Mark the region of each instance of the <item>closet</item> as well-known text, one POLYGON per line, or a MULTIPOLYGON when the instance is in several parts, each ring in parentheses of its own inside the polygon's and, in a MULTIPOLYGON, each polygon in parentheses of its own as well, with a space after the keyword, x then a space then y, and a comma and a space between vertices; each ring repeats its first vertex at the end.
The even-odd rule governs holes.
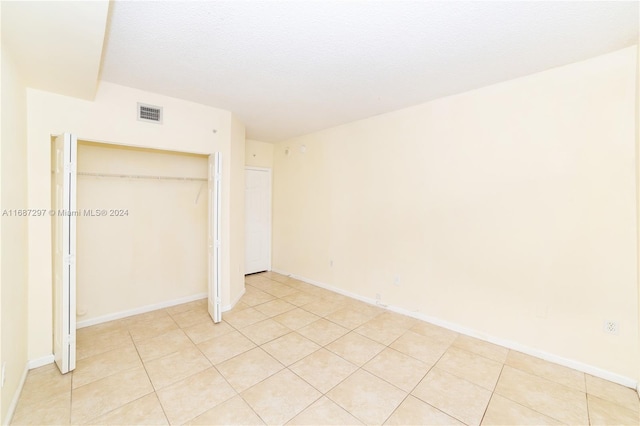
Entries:
POLYGON ((216 267, 220 258, 219 222, 220 188, 220 154, 203 155, 80 141, 76 142, 75 137, 65 134, 55 139, 52 154, 52 205, 57 213, 52 219, 53 232, 54 294, 54 327, 56 359, 69 358, 72 362, 58 363, 63 372, 74 370, 74 329, 191 300, 209 297, 209 311, 216 322, 220 320, 219 301, 220 268, 216 267), (71 214, 62 216, 60 209, 67 209, 71 214), (70 240, 74 249, 69 253, 70 240))

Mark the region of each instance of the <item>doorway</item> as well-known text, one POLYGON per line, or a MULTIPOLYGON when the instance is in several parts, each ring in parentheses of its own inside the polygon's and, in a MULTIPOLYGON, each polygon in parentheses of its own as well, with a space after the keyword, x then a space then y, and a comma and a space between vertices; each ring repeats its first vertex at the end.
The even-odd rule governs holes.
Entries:
POLYGON ((245 172, 245 274, 249 274, 264 271, 271 270, 271 169, 266 168, 246 167, 245 172))

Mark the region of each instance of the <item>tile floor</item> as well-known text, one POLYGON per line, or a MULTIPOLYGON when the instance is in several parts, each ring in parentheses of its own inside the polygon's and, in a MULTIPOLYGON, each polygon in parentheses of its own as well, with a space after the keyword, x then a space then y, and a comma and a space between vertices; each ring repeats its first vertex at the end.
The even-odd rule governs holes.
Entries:
POLYGON ((207 314, 205 301, 198 301, 78 330, 77 367, 73 373, 62 376, 52 364, 29 372, 12 424, 298 424, 349 425, 372 424, 406 425, 419 424, 529 424, 618 424, 639 425, 639 398, 633 390, 585 374, 356 301, 297 280, 273 273, 246 276, 246 293, 233 311, 224 314, 222 323, 214 325, 207 314))

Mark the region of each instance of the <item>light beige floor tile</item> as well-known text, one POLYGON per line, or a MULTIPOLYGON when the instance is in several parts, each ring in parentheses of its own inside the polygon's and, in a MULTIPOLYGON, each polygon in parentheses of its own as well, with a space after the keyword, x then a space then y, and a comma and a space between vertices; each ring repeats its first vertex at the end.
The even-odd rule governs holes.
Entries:
POLYGON ((350 308, 343 308, 326 316, 326 319, 344 327, 350 330, 354 329, 358 327, 371 319, 372 317, 370 314, 361 312, 357 310, 350 308))
POLYGON ((459 335, 452 343, 453 346, 472 352, 498 362, 504 363, 508 355, 509 349, 488 342, 464 335, 459 335))
POLYGON ((323 290, 322 297, 323 300, 329 301, 336 304, 343 305, 344 308, 349 308, 357 310, 362 307, 368 305, 363 302, 354 299, 338 293, 331 291, 323 290))
POLYGON ((507 357, 506 364, 514 368, 551 380, 582 392, 586 392, 585 385, 585 374, 581 372, 519 352, 511 350, 507 357))
POLYGON ((479 386, 438 369, 434 367, 412 392, 414 396, 468 425, 478 425, 482 418, 491 396, 491 392, 479 386))
POLYGON ((227 315, 230 314, 239 312, 252 307, 240 300, 233 306, 231 310, 227 312, 227 315))
POLYGON ((77 361, 76 368, 72 374, 72 387, 76 388, 116 373, 133 368, 142 367, 142 363, 134 345, 130 344, 121 348, 116 349, 77 361))
POLYGON ((612 382, 586 374, 586 383, 587 393, 608 401, 613 402, 637 413, 639 412, 639 404, 638 395, 634 390, 612 382))
POLYGON ((259 305, 255 306, 254 309, 255 309, 268 317, 273 317, 296 308, 296 306, 280 299, 278 299, 259 305))
POLYGON ((151 311, 144 313, 135 315, 122 319, 127 324, 127 328, 136 327, 140 325, 159 321, 163 321, 170 317, 169 313, 164 309, 157 310, 151 311))
POLYGON ((623 407, 612 402, 601 399, 592 395, 588 395, 588 404, 589 418, 592 425, 636 425, 640 424, 640 418, 637 412, 623 407))
POLYGON ((281 299, 297 306, 303 306, 316 300, 316 298, 309 294, 303 291, 296 291, 296 292, 286 296, 281 299))
POLYGON ((89 335, 81 336, 77 336, 76 351, 76 359, 79 360, 95 355, 106 352, 119 347, 129 345, 132 341, 131 336, 128 329, 118 328, 116 329, 89 335))
POLYGON ((155 392, 128 403, 102 416, 91 421, 90 424, 95 425, 167 425, 169 424, 155 392))
POLYGON ((100 416, 152 392, 153 388, 144 368, 140 367, 109 376, 73 390, 72 395, 71 420, 74 424, 83 423, 100 416))
POLYGON ((271 272, 271 273, 269 276, 270 279, 277 282, 284 283, 288 282, 291 278, 289 276, 273 272, 271 272))
POLYGON ((305 291, 309 294, 319 299, 322 299, 329 302, 334 303, 339 302, 338 298, 333 296, 338 296, 343 297, 343 296, 331 291, 325 289, 318 286, 314 286, 313 288, 309 288, 305 291))
POLYGON ((320 349, 289 367, 290 369, 321 392, 325 393, 357 370, 358 367, 342 358, 325 349, 320 349))
POLYGON ((275 296, 272 295, 255 288, 251 287, 251 290, 248 289, 240 300, 250 306, 254 306, 268 302, 275 299, 275 296))
POLYGON ((309 294, 318 288, 318 287, 311 284, 294 279, 291 279, 287 281, 287 285, 299 291, 309 294))
POLYGON ((406 392, 410 392, 421 380, 432 366, 424 363, 390 348, 386 348, 362 367, 364 369, 377 376, 387 381, 406 392))
POLYGON ((388 324, 395 327, 399 327, 409 329, 421 322, 414 318, 394 312, 387 311, 382 313, 370 321, 373 323, 388 324))
POLYGON ((262 348, 281 363, 287 366, 292 364, 301 359, 314 352, 320 348, 320 346, 310 340, 295 332, 292 332, 262 345, 262 348))
POLYGON ((238 395, 208 410, 186 424, 191 425, 200 425, 204 426, 217 425, 263 425, 264 423, 248 404, 238 395))
POLYGON ((293 330, 297 330, 321 318, 316 315, 302 309, 297 308, 273 317, 273 320, 276 321, 293 330))
POLYGON ((303 309, 322 317, 326 317, 326 316, 335 312, 343 308, 341 305, 333 303, 334 302, 323 300, 318 300, 302 306, 303 309))
POLYGON ((399 389, 363 370, 359 370, 353 374, 326 394, 326 396, 366 424, 382 424, 400 404, 403 401, 407 394, 399 389))
POLYGON ((177 305, 172 306, 165 309, 168 314, 173 315, 188 311, 194 309, 207 309, 207 298, 203 298, 197 300, 177 305))
POLYGON ((178 329, 178 326, 172 318, 167 313, 166 315, 155 320, 146 322, 137 322, 129 327, 129 331, 134 341, 138 341, 155 337, 166 333, 170 331, 178 329))
POLYGON ((252 285, 258 289, 279 298, 295 293, 297 290, 284 284, 271 280, 267 280, 263 281, 259 281, 253 284, 252 285))
POLYGON ((376 319, 367 322, 355 329, 354 331, 362 335, 380 343, 386 346, 390 344, 406 332, 406 328, 390 324, 386 324, 382 323, 376 319))
POLYGON ((562 422, 570 424, 584 424, 588 423, 587 407, 585 394, 557 383, 513 368, 505 365, 495 390, 498 394, 518 403, 562 422))
POLYGON ((271 279, 271 275, 265 275, 265 273, 259 273, 261 274, 256 274, 246 275, 245 278, 245 283, 251 285, 253 285, 260 282, 266 281, 271 279))
POLYGON ((218 364, 257 346, 254 343, 238 331, 233 331, 219 337, 213 338, 199 344, 198 347, 202 352, 214 365, 218 364))
POLYGON ((206 322, 194 325, 183 329, 183 330, 192 341, 196 344, 198 344, 210 339, 224 335, 234 330, 229 324, 224 321, 218 323, 206 322))
POLYGON ((204 308, 198 308, 172 315, 173 320, 177 323, 180 328, 184 328, 188 327, 202 323, 214 323, 205 306, 204 308))
POLYGON ((324 346, 336 340, 349 332, 347 329, 325 319, 320 319, 296 331, 297 332, 318 344, 324 346))
POLYGON ((87 337, 96 336, 102 334, 119 330, 128 332, 128 325, 125 317, 124 319, 115 320, 102 323, 87 327, 78 328, 76 331, 76 338, 79 339, 87 337))
POLYGON ((158 390, 181 380, 194 374, 209 368, 213 364, 193 345, 187 348, 153 360, 145 363, 145 367, 155 389, 158 390))
POLYGON ((497 382, 502 369, 502 364, 476 354, 454 347, 450 347, 436 364, 437 368, 476 384, 488 390, 493 391, 497 382))
POLYGON ((237 392, 241 392, 267 378, 283 369, 284 366, 260 348, 255 348, 222 363, 217 366, 219 371, 237 392))
POLYGON ((409 395, 394 412, 385 423, 385 425, 403 426, 416 425, 464 425, 462 423, 430 405, 410 395, 409 395))
POLYGON ((307 408, 286 424, 289 425, 304 425, 308 426, 319 425, 334 425, 338 426, 351 425, 363 425, 360 421, 332 401, 324 396, 307 408))
POLYGON ((175 329, 161 335, 148 339, 136 342, 136 346, 142 360, 146 362, 193 346, 193 344, 181 329, 175 329))
POLYGON ((276 297, 281 298, 292 294, 298 291, 298 290, 287 285, 278 283, 277 283, 263 290, 276 297))
POLYGON ((271 319, 267 319, 246 327, 240 330, 242 334, 246 336, 256 344, 261 345, 291 332, 292 330, 277 322, 271 319))
POLYGON ((225 314, 224 320, 232 326, 238 329, 243 328, 247 326, 263 320, 268 318, 267 316, 258 311, 253 308, 248 308, 237 311, 233 310, 225 314))
POLYGON ((544 425, 562 425, 559 421, 544 415, 533 410, 494 393, 492 397, 481 424, 489 426, 494 425, 503 425, 507 426, 518 425, 529 425, 533 426, 544 425))
POLYGON ((326 348, 358 366, 362 366, 385 348, 385 346, 369 339, 356 333, 351 332, 333 342, 325 347, 326 348))
POLYGON ((411 327, 411 331, 429 338, 433 341, 440 342, 446 344, 452 344, 456 339, 459 335, 455 332, 433 324, 423 321, 419 321, 411 327))
POLYGON ((11 424, 14 425, 65 425, 70 423, 71 399, 71 390, 62 393, 58 393, 48 398, 41 399, 36 402, 29 402, 25 401, 21 398, 16 408, 11 424))
POLYGON ((319 392, 290 371, 285 369, 241 393, 244 399, 267 424, 284 424, 302 411, 321 396, 319 392))
POLYGON ((385 310, 381 307, 360 301, 349 298, 345 296, 341 296, 347 300, 345 307, 355 310, 369 317, 370 320, 385 312, 385 310))
POLYGON ((420 334, 410 331, 408 331, 388 346, 405 354, 413 357, 427 364, 434 364, 442 356, 449 346, 448 343, 438 340, 433 340, 420 334))
POLYGON ((72 374, 61 375, 55 364, 50 364, 45 366, 29 371, 20 396, 20 403, 24 403, 28 407, 33 406, 52 397, 71 392, 72 380, 72 374))
POLYGON ((266 277, 255 277, 250 280, 250 282, 248 279, 250 285, 259 290, 264 291, 267 289, 277 285, 281 285, 283 284, 276 281, 266 277))
POLYGON ((236 392, 231 387, 217 371, 215 368, 210 368, 200 372, 157 392, 158 397, 170 424, 182 424, 202 414, 209 409, 235 396, 236 392))

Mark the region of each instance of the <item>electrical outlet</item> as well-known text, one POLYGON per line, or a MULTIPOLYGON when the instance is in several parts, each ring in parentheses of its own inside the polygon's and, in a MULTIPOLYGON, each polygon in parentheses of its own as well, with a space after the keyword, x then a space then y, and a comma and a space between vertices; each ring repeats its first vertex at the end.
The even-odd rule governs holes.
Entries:
POLYGON ((605 320, 603 324, 603 331, 608 334, 618 335, 619 331, 619 327, 617 322, 615 321, 609 320, 605 320))
POLYGON ((1 370, 1 382, 0 387, 4 387, 6 376, 6 362, 7 361, 3 362, 1 370))

